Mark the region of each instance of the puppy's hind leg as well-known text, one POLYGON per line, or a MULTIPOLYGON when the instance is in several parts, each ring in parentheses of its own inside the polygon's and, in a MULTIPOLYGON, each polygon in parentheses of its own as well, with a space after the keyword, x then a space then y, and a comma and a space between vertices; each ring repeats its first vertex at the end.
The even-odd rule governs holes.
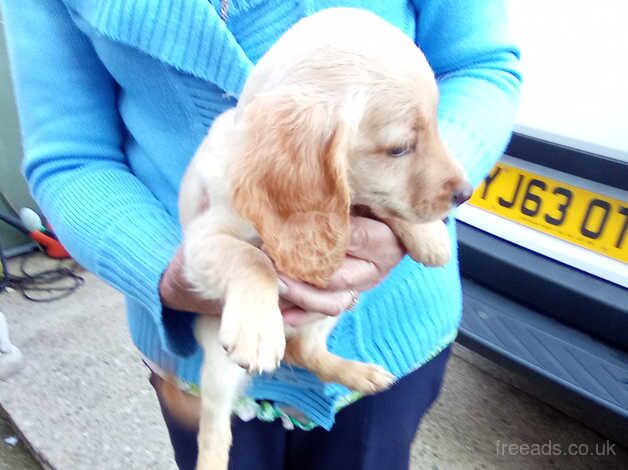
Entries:
POLYGON ((298 328, 289 336, 286 346, 285 361, 308 369, 324 382, 331 382, 341 384, 352 390, 356 390, 365 394, 373 394, 384 390, 390 387, 394 380, 394 376, 378 365, 345 359, 331 353, 327 349, 326 340, 337 321, 336 317, 326 317, 298 328))
POLYGON ((204 358, 201 373, 201 411, 198 436, 198 451, 197 470, 228 470, 229 454, 232 442, 231 423, 231 413, 234 402, 247 380, 247 375, 245 371, 229 359, 219 340, 220 317, 205 315, 198 319, 196 330, 196 336, 203 348, 204 358))

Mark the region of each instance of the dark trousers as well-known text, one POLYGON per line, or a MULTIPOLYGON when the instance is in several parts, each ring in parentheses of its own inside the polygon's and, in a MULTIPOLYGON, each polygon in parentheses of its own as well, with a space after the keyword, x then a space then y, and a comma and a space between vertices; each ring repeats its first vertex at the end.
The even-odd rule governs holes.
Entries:
MULTIPOLYGON (((373 396, 365 397, 337 413, 335 425, 330 432, 319 428, 309 431, 286 431, 279 421, 268 423, 257 420, 246 422, 234 418, 232 426, 233 436, 229 470, 408 470, 410 447, 421 419, 436 399, 441 388, 446 364, 450 353, 449 347, 425 365, 402 379, 387 391, 373 396)), ((176 462, 180 470, 194 470, 197 456, 196 432, 180 425, 159 400, 174 450, 176 462)))

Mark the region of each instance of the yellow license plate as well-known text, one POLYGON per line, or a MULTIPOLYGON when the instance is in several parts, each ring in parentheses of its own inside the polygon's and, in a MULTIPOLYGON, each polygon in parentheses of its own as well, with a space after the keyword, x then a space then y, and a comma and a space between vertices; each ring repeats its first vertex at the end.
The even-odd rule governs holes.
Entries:
POLYGON ((628 262, 628 202, 612 198, 577 187, 503 163, 499 162, 476 190, 469 202, 473 205, 508 219, 574 244, 623 262, 628 262))

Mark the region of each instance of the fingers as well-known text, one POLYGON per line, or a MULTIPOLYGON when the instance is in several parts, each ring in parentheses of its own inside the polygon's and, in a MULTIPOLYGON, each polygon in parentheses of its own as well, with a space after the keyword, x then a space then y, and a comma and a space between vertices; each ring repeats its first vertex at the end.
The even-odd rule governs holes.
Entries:
POLYGON ((362 217, 352 217, 351 223, 352 233, 349 254, 340 267, 331 277, 326 289, 319 289, 304 283, 285 277, 280 277, 284 284, 280 289, 281 296, 286 300, 305 311, 318 312, 329 315, 336 315, 352 307, 357 301, 357 292, 369 289, 378 284, 383 278, 403 257, 404 251, 393 232, 383 223, 375 220, 362 217))
POLYGON ((402 259, 405 251, 392 231, 387 225, 382 222, 373 219, 361 217, 351 217, 351 241, 348 250, 348 254, 359 259, 372 262, 375 265, 383 276, 402 259))
POLYGON ((294 327, 298 327, 321 319, 321 313, 308 312, 290 302, 285 299, 280 297, 279 301, 279 305, 283 318, 285 324, 294 327))
POLYGON ((403 257, 404 251, 397 238, 386 224, 372 219, 361 217, 351 217, 351 241, 347 257, 337 271, 332 275, 326 288, 321 289, 280 275, 280 294, 282 298, 284 318, 288 324, 303 322, 303 312, 316 312, 328 315, 336 315, 355 306, 358 299, 358 292, 374 287, 403 257))
POLYGON ((287 288, 282 289, 282 298, 305 311, 321 313, 327 315, 337 315, 350 308, 356 303, 358 295, 356 291, 336 290, 319 289, 308 284, 290 279, 282 276, 281 279, 285 284, 287 288))
POLYGON ((293 307, 282 311, 284 322, 285 324, 296 327, 304 325, 312 322, 321 319, 321 315, 316 313, 309 313, 297 307, 293 307))
POLYGON ((348 256, 336 272, 332 276, 329 281, 327 289, 336 290, 343 290, 348 291, 352 289, 359 291, 367 290, 377 284, 381 279, 382 275, 377 267, 373 262, 348 256))
POLYGON ((279 307, 283 314, 292 308, 295 308, 295 305, 291 302, 287 300, 280 296, 279 301, 279 307))

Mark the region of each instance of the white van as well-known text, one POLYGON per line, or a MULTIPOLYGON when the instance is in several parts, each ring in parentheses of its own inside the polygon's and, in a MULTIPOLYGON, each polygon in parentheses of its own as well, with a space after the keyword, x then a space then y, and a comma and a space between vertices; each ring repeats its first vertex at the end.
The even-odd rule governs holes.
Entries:
POLYGON ((511 21, 521 47, 523 76, 522 101, 514 135, 504 157, 457 214, 465 303, 460 342, 498 362, 531 375, 538 383, 582 411, 588 424, 624 443, 628 440, 628 274, 628 27, 628 4, 622 0, 602 0, 594 4, 583 0, 511 0, 511 21))

